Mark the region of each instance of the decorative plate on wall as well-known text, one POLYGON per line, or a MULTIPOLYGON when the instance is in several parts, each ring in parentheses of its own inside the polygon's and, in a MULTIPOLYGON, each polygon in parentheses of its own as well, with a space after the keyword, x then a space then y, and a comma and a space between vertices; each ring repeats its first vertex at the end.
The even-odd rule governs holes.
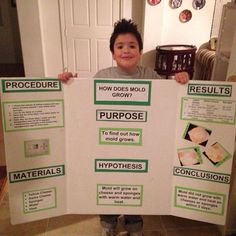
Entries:
POLYGON ((193 0, 192 5, 194 9, 198 10, 202 9, 205 5, 206 1, 205 3, 205 0, 193 0))
POLYGON ((147 1, 150 5, 154 6, 160 3, 162 1, 160 0, 147 0, 147 1))
POLYGON ((182 4, 182 0, 169 0, 169 6, 173 9, 179 8, 182 4))
POLYGON ((182 11, 181 11, 179 15, 179 20, 183 23, 185 23, 191 20, 192 16, 192 12, 190 10, 186 9, 182 11))

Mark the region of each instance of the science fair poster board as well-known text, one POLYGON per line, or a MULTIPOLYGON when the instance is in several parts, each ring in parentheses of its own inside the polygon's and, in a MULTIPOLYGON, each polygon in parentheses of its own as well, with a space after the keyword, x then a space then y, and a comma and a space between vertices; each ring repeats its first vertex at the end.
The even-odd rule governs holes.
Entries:
POLYGON ((111 79, 74 79, 67 85, 62 85, 57 79, 34 79, 30 78, 18 79, 2 78, 1 97, 7 167, 8 172, 11 221, 14 224, 66 214, 126 214, 173 215, 218 224, 225 224, 234 148, 235 132, 236 89, 233 83, 226 82, 192 81, 185 85, 181 85, 172 80, 133 80, 111 79))

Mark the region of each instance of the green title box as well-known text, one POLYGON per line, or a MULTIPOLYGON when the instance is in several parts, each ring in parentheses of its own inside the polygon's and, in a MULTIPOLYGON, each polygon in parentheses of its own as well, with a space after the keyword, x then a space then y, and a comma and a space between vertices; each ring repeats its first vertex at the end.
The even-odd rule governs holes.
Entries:
POLYGON ((120 80, 94 80, 94 104, 113 105, 136 105, 149 106, 151 103, 151 81, 140 81, 120 80), (100 84, 102 85, 101 91, 106 95, 101 98, 99 98, 98 94, 97 85, 100 84), (135 99, 133 99, 132 95, 136 93, 142 93, 145 92, 144 98, 143 100, 138 97, 135 99), (118 86, 122 87, 122 89, 118 89, 114 91, 115 86, 120 87, 118 86), (144 86, 141 91, 140 89, 142 89, 134 86, 139 86, 144 86), (147 90, 146 92, 146 88, 147 86, 147 90))
POLYGON ((63 165, 56 165, 54 166, 50 166, 38 168, 22 170, 12 171, 9 172, 9 182, 12 183, 16 183, 25 181, 29 181, 41 179, 48 178, 56 177, 65 175, 65 166, 63 165))
POLYGON ((230 174, 221 173, 209 171, 202 170, 190 168, 187 168, 178 166, 174 166, 173 169, 173 175, 176 176, 187 178, 198 179, 205 181, 207 181, 224 184, 230 184, 230 174))
POLYGON ((188 85, 188 89, 187 94, 189 95, 206 96, 225 97, 231 97, 232 95, 232 85, 220 84, 193 84, 189 83, 188 85))
POLYGON ((2 92, 5 93, 10 93, 29 92, 57 92, 62 90, 61 83, 61 81, 57 79, 12 79, 10 80, 2 80, 2 92))
POLYGON ((183 187, 175 186, 174 206, 180 208, 196 211, 207 213, 209 214, 222 215, 224 214, 226 199, 226 198, 225 194, 221 194, 213 192, 206 191, 183 187))
POLYGON ((102 121, 121 122, 147 122, 147 111, 135 110, 121 110, 103 109, 97 109, 96 112, 96 121, 102 121))
POLYGON ((113 158, 111 159, 95 159, 95 172, 128 172, 143 173, 147 173, 148 171, 148 160, 144 160, 128 159, 121 159, 113 158))

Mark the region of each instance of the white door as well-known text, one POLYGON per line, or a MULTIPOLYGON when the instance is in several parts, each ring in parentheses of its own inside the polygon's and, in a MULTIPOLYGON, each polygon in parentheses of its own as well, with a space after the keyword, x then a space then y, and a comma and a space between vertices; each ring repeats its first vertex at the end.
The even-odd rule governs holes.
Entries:
POLYGON ((124 16, 123 13, 125 12, 127 17, 127 5, 125 6, 124 1, 118 0, 64 0, 63 3, 65 24, 64 37, 65 40, 64 45, 64 63, 68 71, 77 72, 80 77, 91 77, 99 70, 113 65, 112 58, 109 48, 109 42, 110 36, 113 30, 113 23, 124 16), (121 9, 125 7, 125 11, 121 9))

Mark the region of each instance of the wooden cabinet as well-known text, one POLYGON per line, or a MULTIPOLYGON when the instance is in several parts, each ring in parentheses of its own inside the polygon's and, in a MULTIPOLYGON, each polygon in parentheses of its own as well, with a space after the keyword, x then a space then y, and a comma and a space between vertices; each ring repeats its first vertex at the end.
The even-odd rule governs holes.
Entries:
POLYGON ((236 74, 236 54, 235 56, 236 48, 236 3, 231 2, 226 4, 223 7, 221 20, 219 33, 216 52, 216 56, 211 79, 217 81, 222 81, 226 80, 227 77, 232 74, 236 74))

